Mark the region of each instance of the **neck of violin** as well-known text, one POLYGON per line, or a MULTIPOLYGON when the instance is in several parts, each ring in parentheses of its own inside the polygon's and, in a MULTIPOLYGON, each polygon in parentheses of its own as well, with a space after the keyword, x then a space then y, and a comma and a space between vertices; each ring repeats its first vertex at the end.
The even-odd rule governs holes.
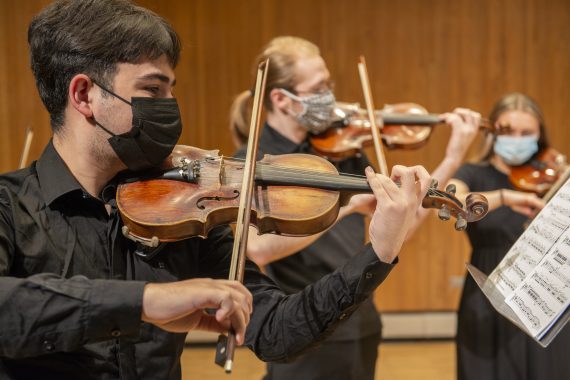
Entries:
POLYGON ((256 169, 256 183, 261 184, 279 186, 293 186, 310 187, 325 190, 356 193, 370 193, 371 189, 365 177, 345 174, 314 172, 309 170, 305 170, 282 168, 276 169, 267 165, 259 165, 256 169))
MULTIPOLYGON (((384 125, 398 125, 421 126, 433 126, 442 123, 443 119, 437 114, 416 114, 394 113, 382 113, 382 117, 384 125)), ((479 127, 482 129, 494 131, 495 129, 488 119, 481 119, 479 127)), ((497 131, 502 133, 502 130, 497 131)))
POLYGON ((425 126, 432 126, 441 123, 442 119, 436 114, 418 114, 392 113, 382 113, 382 117, 384 125, 402 125, 425 126))

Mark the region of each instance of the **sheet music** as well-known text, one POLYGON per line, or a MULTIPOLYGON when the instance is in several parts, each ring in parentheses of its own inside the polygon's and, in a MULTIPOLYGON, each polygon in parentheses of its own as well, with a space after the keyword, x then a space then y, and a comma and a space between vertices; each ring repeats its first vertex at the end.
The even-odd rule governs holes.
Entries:
MULTIPOLYGON (((555 196, 532 222, 526 231, 515 243, 498 266, 489 276, 489 280, 493 282, 499 291, 507 298, 514 292, 541 262, 557 243, 570 224, 570 180, 568 180, 555 196)), ((516 299, 520 308, 524 310, 523 299, 516 299)), ((528 292, 532 290, 527 287, 528 292)))
POLYGON ((570 231, 567 227, 565 232, 559 237, 554 245, 541 261, 517 287, 505 301, 514 311, 533 336, 539 339, 567 308, 570 303, 570 231))

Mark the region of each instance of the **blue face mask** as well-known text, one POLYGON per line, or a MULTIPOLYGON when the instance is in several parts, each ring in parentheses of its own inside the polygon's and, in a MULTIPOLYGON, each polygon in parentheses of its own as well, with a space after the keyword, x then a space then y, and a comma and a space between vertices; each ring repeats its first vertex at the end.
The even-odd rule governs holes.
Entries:
POLYGON ((515 137, 506 135, 498 135, 494 144, 494 152, 502 158, 508 165, 512 165, 514 166, 523 164, 531 158, 538 150, 538 139, 534 136, 515 137))

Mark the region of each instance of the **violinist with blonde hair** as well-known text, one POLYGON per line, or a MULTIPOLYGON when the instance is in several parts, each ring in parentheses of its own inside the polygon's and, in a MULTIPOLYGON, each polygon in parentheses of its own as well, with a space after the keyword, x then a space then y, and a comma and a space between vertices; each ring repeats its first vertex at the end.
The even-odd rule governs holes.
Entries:
MULTIPOLYGON (((289 36, 283 36, 270 40, 256 60, 256 65, 269 58, 269 69, 263 102, 267 113, 267 119, 259 140, 259 155, 268 154, 313 153, 308 140, 310 135, 322 132, 330 126, 336 101, 329 72, 317 46, 305 39, 289 36)), ((341 209, 335 225, 325 232, 307 237, 289 237, 270 235, 257 235, 255 229, 249 233, 248 256, 259 265, 263 265, 268 273, 286 293, 291 294, 320 279, 329 276, 353 257, 364 246, 365 236, 364 216, 373 212, 374 200, 370 195, 359 195, 353 197, 347 206, 341 209)), ((381 335, 381 323, 372 299, 368 298, 359 309, 318 347, 290 363, 268 363, 266 379, 277 380, 295 377, 306 379, 374 379, 376 362, 381 335)), ((459 166, 478 128, 479 114, 465 109, 441 115, 453 128, 452 136, 447 148, 445 159, 431 175, 442 183, 446 182, 459 166)), ((252 95, 250 91, 244 91, 236 97, 231 110, 231 129, 235 143, 242 148, 236 156, 243 156, 246 142, 249 110, 248 105, 252 95)), ((339 172, 363 175, 366 167, 370 165, 367 156, 363 153, 335 163, 339 172)), ((410 231, 414 230, 429 211, 419 207, 410 231)))

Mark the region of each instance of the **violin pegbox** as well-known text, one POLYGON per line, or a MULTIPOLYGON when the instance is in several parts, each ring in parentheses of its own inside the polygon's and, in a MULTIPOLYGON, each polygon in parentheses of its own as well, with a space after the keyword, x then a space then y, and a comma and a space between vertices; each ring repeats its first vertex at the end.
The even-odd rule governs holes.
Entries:
POLYGON ((432 178, 432 182, 422 203, 423 208, 434 208, 439 210, 438 215, 441 220, 446 221, 452 217, 456 218, 455 229, 459 231, 465 230, 468 223, 480 220, 485 216, 488 210, 488 201, 483 195, 474 193, 470 194, 466 197, 466 205, 464 206, 455 196, 456 189, 454 185, 448 185, 444 191, 437 190, 437 181, 432 178))

